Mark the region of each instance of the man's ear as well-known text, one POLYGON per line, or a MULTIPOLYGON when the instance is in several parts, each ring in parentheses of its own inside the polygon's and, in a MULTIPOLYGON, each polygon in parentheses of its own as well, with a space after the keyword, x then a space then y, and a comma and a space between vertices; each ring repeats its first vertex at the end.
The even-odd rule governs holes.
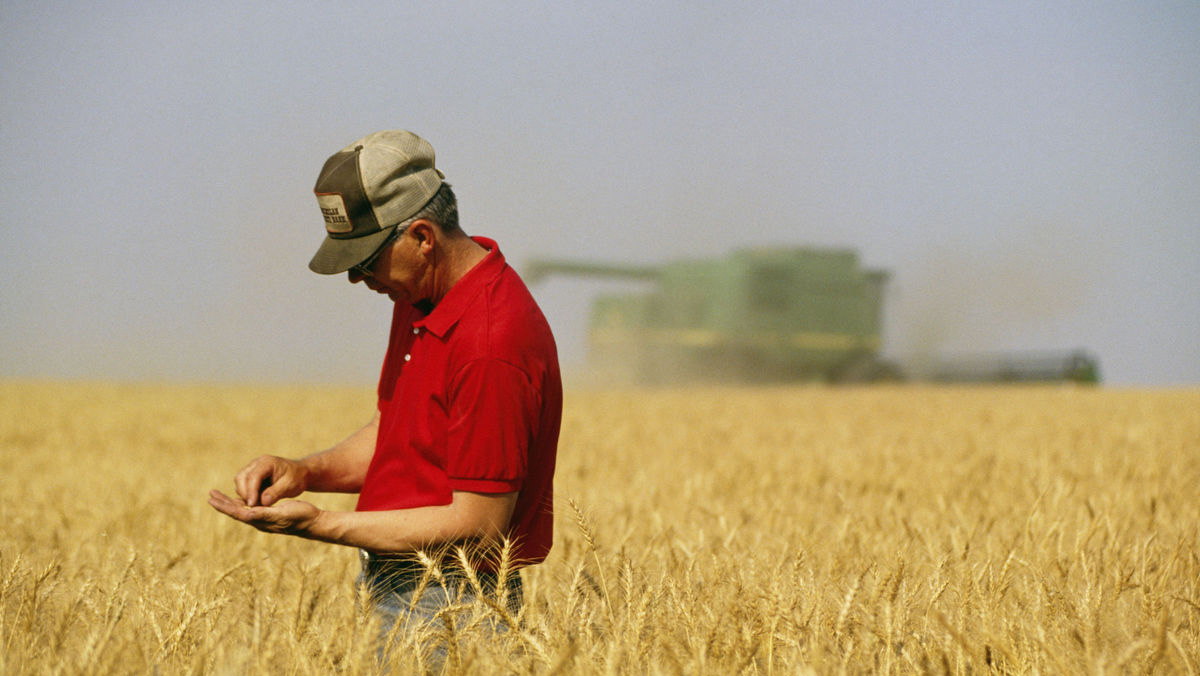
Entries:
POLYGON ((419 249, 423 254, 434 248, 437 238, 436 226, 432 222, 425 219, 418 219, 409 225, 408 231, 412 233, 417 242, 419 249))

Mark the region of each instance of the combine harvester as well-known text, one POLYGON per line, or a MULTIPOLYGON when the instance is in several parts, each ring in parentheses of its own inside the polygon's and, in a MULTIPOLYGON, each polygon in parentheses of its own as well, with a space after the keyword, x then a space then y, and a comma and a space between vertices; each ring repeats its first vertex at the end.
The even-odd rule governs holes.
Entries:
MULTIPOLYGON (((862 267, 854 250, 801 247, 740 250, 724 258, 678 261, 659 266, 638 266, 546 259, 530 261, 521 271, 525 280, 534 285, 554 274, 642 282, 645 291, 602 295, 593 304, 588 330, 590 381, 608 384, 661 385, 712 383, 876 382, 906 380, 900 368, 880 357, 883 291, 889 273, 862 267)), ((949 382, 1075 381, 1097 382, 1096 361, 1080 351, 1065 355, 1013 355, 944 363, 915 379, 949 382)))
POLYGON ((588 335, 591 367, 608 382, 649 385, 695 382, 748 383, 812 381, 868 381, 899 377, 895 367, 879 359, 882 291, 888 275, 882 271, 861 268, 855 251, 802 248, 743 249, 725 258, 675 262, 656 267, 626 266, 555 260, 534 260, 523 269, 523 277, 533 285, 553 273, 648 282, 648 292, 605 295, 594 301, 588 335))

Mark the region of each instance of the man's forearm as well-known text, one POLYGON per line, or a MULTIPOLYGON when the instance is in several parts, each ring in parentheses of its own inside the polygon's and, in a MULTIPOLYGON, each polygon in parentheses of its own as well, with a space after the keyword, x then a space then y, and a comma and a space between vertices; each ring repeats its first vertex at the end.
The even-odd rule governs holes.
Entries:
POLYGON ((361 548, 377 552, 404 552, 433 544, 470 539, 494 539, 500 537, 507 528, 516 499, 516 493, 489 495, 455 491, 452 504, 400 510, 355 512, 321 511, 298 535, 312 539, 361 548))
POLYGON ((298 461, 307 474, 307 490, 318 492, 335 492, 352 493, 361 490, 368 467, 373 455, 378 434, 379 414, 363 427, 330 449, 308 456, 298 461))

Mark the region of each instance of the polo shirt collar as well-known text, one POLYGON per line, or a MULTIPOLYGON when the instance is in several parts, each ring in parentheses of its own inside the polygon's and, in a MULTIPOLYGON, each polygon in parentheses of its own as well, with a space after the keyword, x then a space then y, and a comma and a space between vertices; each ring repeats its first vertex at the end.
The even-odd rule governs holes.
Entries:
POLYGON ((495 241, 487 238, 475 236, 471 239, 489 251, 484 258, 460 278, 428 315, 412 324, 415 328, 424 328, 441 339, 460 320, 473 299, 489 285, 506 268, 506 262, 495 241))

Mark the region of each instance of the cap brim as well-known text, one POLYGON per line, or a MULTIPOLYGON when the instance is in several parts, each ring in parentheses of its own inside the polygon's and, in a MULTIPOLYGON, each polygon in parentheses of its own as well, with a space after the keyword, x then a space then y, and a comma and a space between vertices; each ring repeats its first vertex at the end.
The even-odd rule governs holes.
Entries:
POLYGON ((345 238, 335 239, 328 234, 309 264, 310 270, 320 274, 341 274, 366 259, 379 247, 392 231, 395 226, 390 226, 375 233, 355 238, 345 238))

